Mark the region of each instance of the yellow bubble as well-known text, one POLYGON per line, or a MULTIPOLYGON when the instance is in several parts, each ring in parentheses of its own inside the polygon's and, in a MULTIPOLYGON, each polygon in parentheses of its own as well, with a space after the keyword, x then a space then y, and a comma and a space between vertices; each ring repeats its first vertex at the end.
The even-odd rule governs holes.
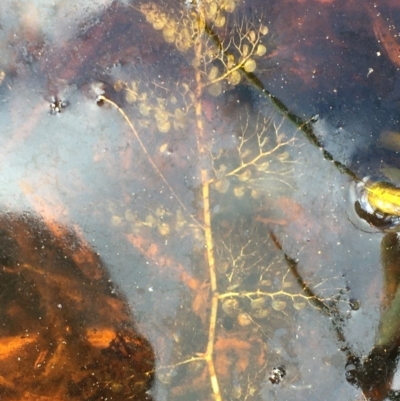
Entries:
POLYGON ((236 85, 240 83, 241 77, 240 73, 236 70, 229 75, 229 84, 234 85, 236 85))
POLYGON ((215 182, 215 188, 218 192, 222 193, 226 193, 229 188, 230 184, 228 180, 227 179, 223 179, 215 182))
POLYGON ((273 300, 271 306, 272 304, 272 308, 277 311, 281 311, 285 309, 287 304, 285 301, 275 300, 273 300))
POLYGON ((168 224, 167 223, 163 223, 158 226, 158 231, 161 235, 165 236, 169 234, 170 232, 170 228, 168 224))
POLYGON ((217 67, 215 66, 213 66, 210 70, 209 74, 208 75, 208 79, 211 81, 215 79, 218 75, 219 71, 217 67))
POLYGON ((250 316, 246 313, 240 313, 237 317, 237 321, 240 326, 244 327, 250 325, 252 322, 252 320, 250 316))
POLYGON ((256 51, 256 55, 260 57, 264 55, 265 54, 267 50, 265 46, 263 44, 259 44, 257 47, 256 51))
POLYGON ((248 59, 245 63, 243 67, 244 67, 245 71, 250 73, 254 71, 255 71, 256 67, 256 62, 252 59, 248 59))
POLYGON ((238 186, 234 188, 233 192, 235 196, 239 198, 243 196, 245 193, 245 187, 241 186, 238 186))
POLYGON ((216 97, 220 95, 222 91, 222 88, 220 82, 216 82, 208 87, 208 91, 211 95, 216 97))
POLYGON ((261 319, 267 317, 269 314, 269 310, 265 308, 261 309, 257 309, 251 312, 253 317, 261 319))
POLYGON ((169 19, 167 20, 166 21, 165 28, 168 29, 176 31, 176 23, 174 19, 169 19))
POLYGON ((147 215, 144 223, 146 223, 144 224, 150 227, 155 227, 157 225, 157 221, 155 217, 151 214, 147 215))
POLYGON ((242 152, 240 156, 241 156, 242 159, 245 159, 246 157, 251 155, 252 153, 251 149, 248 148, 246 149, 242 152))
POLYGON ((296 310, 300 310, 304 308, 306 305, 307 304, 305 300, 301 300, 293 302, 293 306, 296 310))
POLYGON ((131 82, 131 87, 132 91, 137 92, 138 86, 137 82, 133 80, 131 82))
POLYGON ((215 26, 218 27, 223 27, 225 25, 226 19, 224 15, 220 14, 216 17, 216 18, 214 22, 215 26))
POLYGON ((190 47, 190 42, 181 38, 177 38, 175 41, 176 48, 181 52, 183 53, 187 51, 190 47))
POLYGON ((123 392, 124 388, 125 387, 121 384, 116 382, 113 382, 110 387, 112 392, 116 394, 121 394, 123 392))
POLYGON ((159 131, 163 133, 167 133, 170 130, 171 126, 170 122, 168 120, 163 122, 157 123, 157 127, 159 131))
POLYGON ((259 29, 259 32, 263 35, 269 34, 268 33, 269 30, 267 26, 263 25, 261 25, 259 29))
POLYGON ((167 121, 168 121, 168 114, 165 110, 161 109, 157 109, 154 116, 158 124, 159 123, 163 123, 167 121))
POLYGON ((248 55, 249 51, 249 46, 246 44, 245 43, 242 47, 242 52, 241 50, 242 57, 246 57, 248 55))
POLYGON ((114 226, 118 226, 121 225, 122 221, 122 218, 116 215, 113 215, 111 220, 111 224, 114 226))
POLYGON ((218 7, 216 3, 215 2, 211 2, 206 9, 207 17, 209 19, 210 19, 214 18, 218 10, 218 7))
POLYGON ((251 43, 254 43, 255 42, 257 37, 255 32, 254 31, 250 31, 248 34, 248 38, 251 43))
POLYGON ((115 91, 119 92, 125 87, 125 83, 123 81, 119 80, 114 83, 114 87, 115 91))
POLYGON ((186 115, 180 108, 176 109, 174 113, 175 117, 175 119, 173 122, 174 126, 176 130, 183 129, 186 125, 186 115))
POLYGON ((223 6, 223 7, 227 12, 231 13, 235 10, 236 6, 235 1, 233 0, 227 0, 223 6))
POLYGON ((155 211, 155 212, 158 217, 162 217, 166 215, 167 214, 167 210, 163 207, 157 207, 155 211))
POLYGON ((165 24, 164 20, 159 19, 154 22, 153 23, 153 28, 156 30, 162 30, 164 28, 165 24))
POLYGON ((250 169, 248 169, 243 172, 244 173, 238 174, 236 175, 239 180, 242 181, 246 181, 250 179, 252 175, 252 173, 250 169))
POLYGON ((239 303, 237 299, 225 299, 222 303, 222 310, 229 316, 236 316, 238 312, 239 308, 239 303))
POLYGON ((186 114, 180 109, 178 109, 180 108, 176 109, 174 113, 176 118, 181 120, 186 118, 186 114))
POLYGON ((175 40, 175 30, 172 28, 168 26, 167 26, 163 29, 163 33, 164 39, 167 43, 173 43, 175 40))
POLYGON ((130 222, 134 222, 136 221, 136 217, 134 213, 129 209, 128 208, 125 212, 125 216, 126 220, 130 222))
POLYGON ((176 37, 175 44, 176 46, 179 51, 184 52, 190 48, 192 43, 191 38, 191 37, 187 28, 185 28, 180 31, 180 33, 177 38, 176 37))
POLYGON ((283 161, 287 160, 289 157, 289 153, 286 151, 282 153, 277 156, 278 160, 283 161))
POLYGON ((147 12, 143 12, 145 13, 147 22, 151 23, 152 25, 156 20, 156 13, 152 11, 148 10, 147 12))
POLYGON ((191 64, 194 69, 198 69, 200 66, 200 62, 199 58, 195 57, 194 57, 191 62, 191 64))
POLYGON ((265 298, 263 297, 259 297, 261 298, 258 298, 251 300, 250 307, 251 305, 251 309, 256 309, 263 308, 265 305, 265 298))
POLYGON ((148 116, 150 112, 151 108, 147 103, 140 103, 139 108, 139 113, 143 116, 148 116))
POLYGON ((130 90, 128 90, 126 94, 126 99, 128 103, 132 103, 136 101, 137 100, 137 96, 136 93, 130 90))
POLYGON ((168 143, 164 143, 164 144, 160 146, 159 150, 162 154, 163 153, 167 150, 168 146, 168 143))
POLYGON ((236 64, 235 62, 235 58, 234 55, 230 54, 227 57, 227 69, 229 70, 233 68, 236 64))

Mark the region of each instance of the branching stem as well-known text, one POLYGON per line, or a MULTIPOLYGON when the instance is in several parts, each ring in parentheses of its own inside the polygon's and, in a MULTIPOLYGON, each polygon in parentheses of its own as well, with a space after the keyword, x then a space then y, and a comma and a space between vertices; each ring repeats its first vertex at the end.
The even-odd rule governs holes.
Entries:
POLYGON ((157 166, 154 161, 144 144, 139 135, 132 122, 123 109, 114 102, 106 97, 100 94, 96 100, 102 102, 110 104, 113 107, 122 115, 135 137, 139 144, 142 150, 146 156, 150 164, 164 183, 171 193, 173 197, 177 200, 179 204, 182 208, 190 217, 194 221, 196 225, 204 229, 203 225, 189 212, 187 208, 176 193, 157 166))

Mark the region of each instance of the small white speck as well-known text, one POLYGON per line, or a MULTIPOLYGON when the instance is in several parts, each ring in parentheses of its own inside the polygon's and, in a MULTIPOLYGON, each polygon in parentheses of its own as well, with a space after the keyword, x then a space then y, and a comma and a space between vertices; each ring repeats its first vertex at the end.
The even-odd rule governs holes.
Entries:
POLYGON ((153 292, 153 290, 154 292, 153 287, 149 287, 148 291, 151 292, 153 292))
POLYGON ((57 307, 60 309, 62 309, 62 304, 58 304, 57 307))

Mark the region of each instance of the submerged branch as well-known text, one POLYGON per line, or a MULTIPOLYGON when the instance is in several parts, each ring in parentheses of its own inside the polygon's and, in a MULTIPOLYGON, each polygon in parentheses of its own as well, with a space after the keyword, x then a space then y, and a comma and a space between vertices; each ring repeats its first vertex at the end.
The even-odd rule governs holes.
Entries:
MULTIPOLYGON (((333 155, 324 148, 323 144, 314 131, 310 123, 311 120, 305 121, 294 113, 278 98, 272 94, 266 89, 261 81, 254 73, 246 71, 242 65, 238 69, 242 76, 267 99, 272 103, 275 108, 298 128, 302 131, 307 140, 312 144, 322 150, 323 156, 326 160, 332 161, 340 173, 348 175, 352 180, 361 181, 361 180, 354 172, 341 162, 335 159, 333 155)), ((209 36, 221 52, 223 49, 223 45, 218 35, 211 27, 206 24, 205 27, 205 31, 209 36)), ((230 51, 223 51, 226 57, 230 55, 230 51)))

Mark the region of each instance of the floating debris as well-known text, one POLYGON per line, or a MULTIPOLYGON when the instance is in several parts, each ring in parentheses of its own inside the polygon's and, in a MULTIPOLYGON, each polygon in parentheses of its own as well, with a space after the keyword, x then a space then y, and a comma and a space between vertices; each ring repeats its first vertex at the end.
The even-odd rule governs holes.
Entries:
POLYGON ((273 368, 269 376, 269 381, 273 384, 279 384, 283 379, 286 375, 286 368, 282 365, 273 368))

